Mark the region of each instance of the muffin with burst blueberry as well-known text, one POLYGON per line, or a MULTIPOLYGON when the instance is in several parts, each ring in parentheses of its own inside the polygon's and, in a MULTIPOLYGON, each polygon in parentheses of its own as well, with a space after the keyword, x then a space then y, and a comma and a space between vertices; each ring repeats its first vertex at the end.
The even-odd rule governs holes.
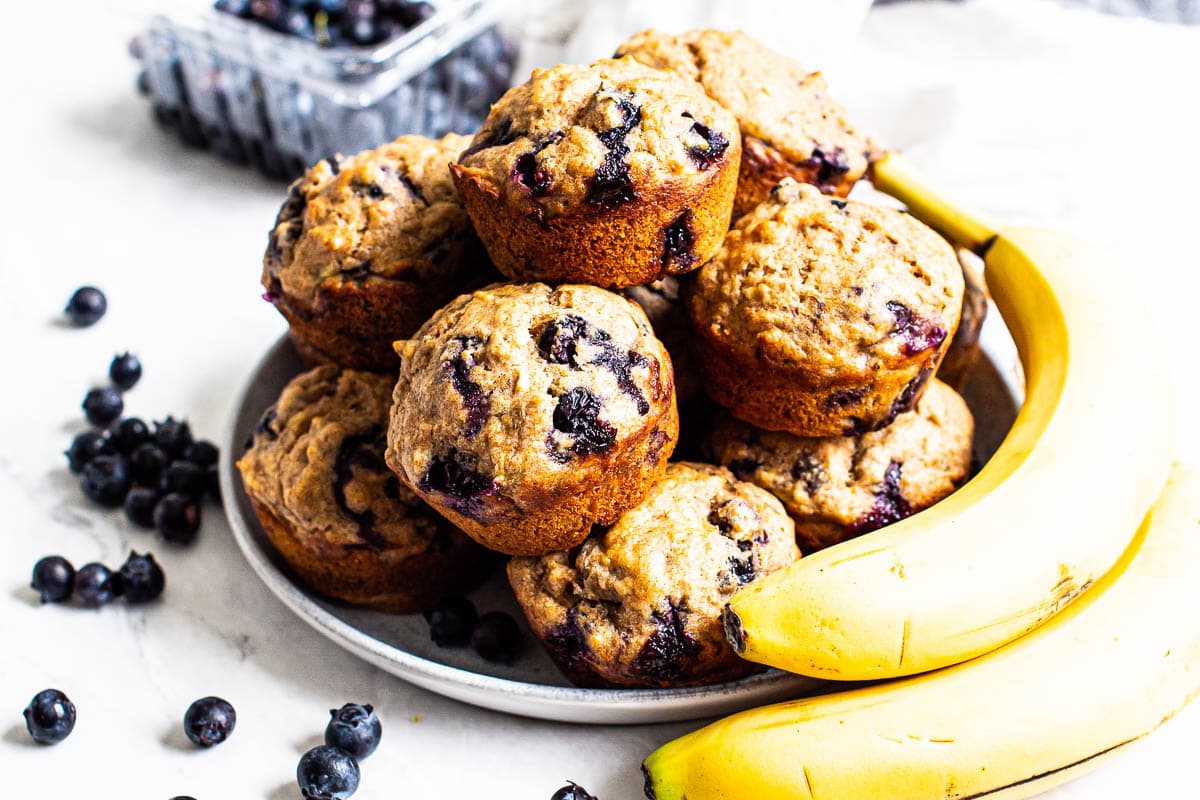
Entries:
POLYGON ((422 610, 440 598, 470 589, 494 563, 493 556, 424 504, 390 472, 384 461, 388 410, 393 380, 387 376, 326 365, 298 375, 286 386, 276 403, 263 416, 243 457, 238 462, 246 492, 269 539, 295 573, 316 592, 337 600, 397 612, 422 610))
POLYGON ((264 260, 263 283, 266 297, 288 319, 293 343, 309 363, 334 363, 345 367, 385 371, 398 367, 391 341, 411 335, 438 307, 473 285, 483 285, 495 275, 455 191, 446 165, 466 146, 468 138, 451 134, 439 140, 407 135, 381 147, 346 158, 332 157, 319 162, 291 187, 271 233, 264 260))
POLYGON ((773 186, 786 176, 818 186, 823 192, 845 196, 867 168, 872 148, 868 140, 849 119, 844 108, 830 97, 824 77, 741 32, 701 29, 674 36, 650 29, 638 34, 619 46, 616 54, 629 56, 652 67, 671 70, 702 85, 708 95, 733 113, 741 129, 743 149, 734 213, 736 218, 764 200, 773 186))
POLYGON ((845 436, 877 430, 914 407, 937 368, 958 325, 963 295, 963 275, 951 246, 927 226, 902 212, 822 195, 815 187, 784 179, 765 202, 738 220, 717 256, 688 284, 685 298, 698 363, 709 395, 740 419, 767 430, 787 431, 800 436, 845 436))
POLYGON ((509 581, 531 627, 565 674, 578 684, 590 686, 667 687, 712 683, 744 676, 760 668, 737 657, 726 641, 720 616, 724 605, 738 588, 786 566, 799 558, 792 522, 777 499, 755 485, 738 481, 725 469, 697 463, 676 462, 641 503, 622 514, 611 527, 596 530, 578 547, 570 551, 511 560, 508 569, 509 581))
POLYGON ((695 83, 625 58, 535 70, 529 81, 510 90, 496 103, 482 128, 451 168, 464 203, 497 268, 512 280, 583 283, 609 287, 636 286, 695 269, 715 253, 728 227, 741 150, 735 118, 705 95, 695 83))
POLYGON ((396 343, 402 359, 388 431, 387 462, 406 485, 483 545, 508 554, 532 555, 570 548, 584 539, 594 524, 607 524, 644 497, 663 472, 677 439, 678 423, 671 361, 638 305, 624 298, 593 286, 499 285, 457 298, 431 318, 412 339, 396 343))
POLYGON ((768 490, 780 499, 795 521, 798 540, 807 553, 892 524, 947 497, 970 476, 974 419, 964 400, 951 388, 935 378, 914 409, 901 414, 887 428, 857 436, 816 438, 795 436, 784 432, 765 431, 723 414, 719 417, 712 435, 713 458, 740 478, 768 490))

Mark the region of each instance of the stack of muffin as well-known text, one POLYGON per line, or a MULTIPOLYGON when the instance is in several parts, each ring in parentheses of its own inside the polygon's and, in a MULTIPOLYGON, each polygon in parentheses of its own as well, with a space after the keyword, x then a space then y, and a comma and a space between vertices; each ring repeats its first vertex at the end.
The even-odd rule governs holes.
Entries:
POLYGON ((570 679, 582 685, 667 687, 724 681, 754 671, 726 644, 719 613, 734 590, 812 551, 892 522, 942 499, 968 476, 973 422, 960 396, 933 377, 959 325, 965 283, 953 250, 938 235, 903 213, 842 199, 867 169, 871 149, 814 74, 740 33, 696 31, 675 37, 648 30, 620 46, 617 58, 541 71, 503 96, 473 139, 403 137, 374 151, 321 161, 292 187, 271 233, 263 277, 268 299, 286 316, 296 348, 315 368, 295 378, 265 414, 239 467, 265 531, 295 571, 318 592, 345 601, 404 613, 473 587, 499 552, 509 556, 508 579, 532 629, 570 679))

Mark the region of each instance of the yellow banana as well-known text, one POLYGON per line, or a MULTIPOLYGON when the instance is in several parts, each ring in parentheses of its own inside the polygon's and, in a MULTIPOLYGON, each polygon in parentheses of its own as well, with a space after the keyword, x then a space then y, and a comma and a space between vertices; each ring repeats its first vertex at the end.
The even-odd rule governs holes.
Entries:
POLYGON ((822 550, 743 588, 731 600, 725 617, 731 642, 745 658, 808 676, 840 680, 878 679, 909 675, 960 662, 992 650, 1032 629, 1063 608, 1113 566, 1164 481, 1174 450, 1172 389, 1164 359, 1130 281, 1085 244, 1061 234, 1030 228, 993 229, 989 224, 960 211, 924 186, 900 156, 888 155, 873 168, 876 185, 905 202, 912 212, 953 239, 971 244, 984 255, 986 283, 1016 343, 1026 378, 1026 399, 1007 438, 981 472, 963 488, 934 507, 880 531, 822 550))
POLYGON ((1100 756, 1155 729, 1200 691, 1200 471, 1179 466, 1115 568, 1084 596, 1039 629, 997 651, 970 662, 909 679, 746 711, 666 744, 644 761, 647 796, 659 800, 821 800, 920 800, 990 796, 1018 799, 1046 789, 1100 756))

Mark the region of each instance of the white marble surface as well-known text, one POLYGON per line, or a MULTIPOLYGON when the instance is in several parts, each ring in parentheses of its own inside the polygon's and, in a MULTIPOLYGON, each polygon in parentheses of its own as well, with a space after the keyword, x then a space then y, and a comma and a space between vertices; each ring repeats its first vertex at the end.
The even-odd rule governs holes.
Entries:
MULTIPOLYGON (((293 798, 295 761, 320 735, 329 708, 349 699, 376 703, 386 723, 383 745, 365 765, 360 797, 546 798, 568 776, 609 800, 640 797, 639 759, 691 724, 617 729, 533 722, 479 711, 407 686, 342 652, 290 616, 244 565, 219 514, 211 508, 200 539, 188 551, 168 547, 82 500, 58 453, 80 427, 78 404, 88 385, 101 380, 112 352, 130 347, 143 358, 147 374, 128 400, 133 414, 186 413, 201 434, 217 435, 237 382, 283 325, 257 297, 258 261, 281 188, 200 153, 186 152, 153 128, 133 86, 124 42, 149 0, 5 4, 6 41, 0 52, 6 187, 0 194, 1 248, 0 339, 6 345, 0 382, 0 573, 0 769, 7 797, 293 798), (46 552, 118 564, 130 547, 153 549, 165 566, 170 584, 162 603, 145 609, 38 607, 26 587, 29 565, 46 552), (28 745, 18 714, 33 693, 49 685, 64 689, 80 708, 76 732, 58 748, 28 745), (182 738, 178 721, 193 698, 221 694, 236 704, 240 721, 232 741, 211 751, 195 752, 182 738), (56 313, 76 284, 99 283, 111 299, 107 318, 85 332, 59 326, 56 313)), ((1196 304, 1200 267, 1195 241, 1198 125, 1194 81, 1200 70, 1200 32, 1058 10, 1047 3, 982 0, 964 4, 906 4, 874 10, 839 76, 837 87, 862 119, 962 197, 997 216, 1070 228, 1102 244, 1158 306, 1166 345, 1181 370, 1180 453, 1200 456, 1200 426, 1194 413, 1196 304)), ((1200 706, 1095 774, 1048 796, 1058 799, 1200 795, 1191 764, 1200 727, 1200 706)), ((1119 491, 1119 487, 1063 487, 1065 501, 1086 491, 1119 491)), ((1124 431, 1096 431, 1098 456, 1106 438, 1124 431)))

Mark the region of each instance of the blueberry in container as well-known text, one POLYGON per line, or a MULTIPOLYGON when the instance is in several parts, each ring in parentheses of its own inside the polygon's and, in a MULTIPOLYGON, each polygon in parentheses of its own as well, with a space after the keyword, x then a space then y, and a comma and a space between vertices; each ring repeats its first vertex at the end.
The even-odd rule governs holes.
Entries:
POLYGON ((217 0, 215 7, 156 17, 131 43, 130 51, 140 64, 137 89, 149 99, 156 120, 190 146, 210 149, 233 163, 250 163, 272 178, 291 179, 301 174, 307 165, 339 152, 348 154, 375 147, 407 132, 439 137, 449 132, 471 133, 483 122, 493 101, 510 85, 517 54, 515 39, 502 33, 498 23, 508 3, 503 0, 443 0, 434 3, 411 0, 217 0))

